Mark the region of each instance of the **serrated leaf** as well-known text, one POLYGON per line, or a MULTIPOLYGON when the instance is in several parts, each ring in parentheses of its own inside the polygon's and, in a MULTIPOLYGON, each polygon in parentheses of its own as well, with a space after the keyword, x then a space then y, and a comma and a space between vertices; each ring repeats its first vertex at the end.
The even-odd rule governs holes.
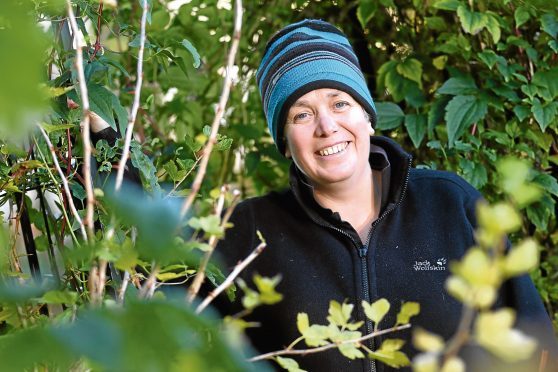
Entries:
POLYGON ((380 350, 375 351, 368 356, 381 361, 389 366, 394 368, 398 368, 410 365, 410 362, 408 358, 403 352, 399 351, 388 350, 384 350, 383 351, 381 347, 380 350))
POLYGON ((340 344, 338 347, 339 351, 346 357, 352 360, 359 358, 364 358, 365 356, 358 348, 355 344, 351 343, 343 343, 345 344, 340 344))
POLYGON ((315 347, 325 345, 328 343, 327 340, 330 334, 329 328, 327 326, 319 325, 314 324, 305 330, 303 334, 305 342, 309 347, 315 347))
POLYGON ((362 301, 362 305, 366 316, 376 324, 376 325, 380 323, 385 316, 389 311, 390 307, 390 303, 384 298, 382 298, 369 305, 366 301, 362 301))
POLYGON ((445 345, 444 339, 440 336, 436 334, 427 331, 421 328, 416 328, 413 333, 413 345, 419 350, 427 352, 440 352, 444 349, 445 345))
POLYGON ((281 367, 285 369, 289 372, 306 372, 305 370, 301 369, 300 369, 299 365, 294 359, 290 358, 286 358, 278 356, 274 359, 281 367))
POLYGON ((166 171, 171 179, 171 180, 176 181, 180 180, 179 179, 177 176, 178 172, 178 169, 176 164, 172 159, 165 164, 163 165, 163 169, 166 170, 166 171))
POLYGON ((515 22, 516 24, 516 28, 518 28, 530 19, 530 14, 527 7, 524 6, 520 6, 515 10, 514 15, 515 22))
POLYGON ((328 311, 329 315, 326 319, 332 324, 334 324, 342 328, 346 326, 350 318, 354 305, 344 303, 340 304, 339 302, 332 300, 330 302, 328 311))
POLYGON ((459 95, 465 95, 475 93, 478 89, 474 80, 470 77, 455 77, 447 80, 436 92, 440 94, 459 95))
POLYGON ((414 58, 406 58, 403 62, 399 63, 396 68, 397 72, 408 79, 414 81, 422 88, 421 78, 422 76, 422 63, 414 58))
POLYGON ((446 107, 445 119, 448 131, 448 143, 451 148, 457 139, 459 139, 466 129, 473 124, 483 119, 487 112, 488 106, 486 101, 477 98, 473 96, 468 96, 458 95, 451 100, 446 107))
POLYGON ((199 53, 192 43, 188 40, 187 39, 183 39, 181 43, 190 53, 192 55, 194 68, 198 68, 200 66, 201 62, 201 58, 199 53))
POLYGON ((406 324, 409 322, 410 318, 420 313, 420 304, 416 302, 404 302, 397 316, 396 325, 402 324, 406 324))
POLYGON ((372 18, 376 12, 378 8, 377 2, 373 0, 361 0, 358 4, 357 13, 357 17, 363 29, 365 28, 368 23, 372 18))
POLYGON ((414 146, 418 149, 426 133, 427 127, 427 119, 425 115, 421 114, 410 114, 405 116, 405 121, 404 123, 408 133, 412 141, 414 146))
POLYGON ((504 269, 507 276, 516 276, 530 271, 538 266, 539 258, 539 249, 537 243, 532 239, 526 239, 512 248, 507 254, 504 259, 504 269))
POLYGON ((405 115, 399 106, 393 103, 389 102, 379 102, 375 104, 377 111, 378 117, 378 121, 375 127, 380 130, 387 130, 396 128, 400 126, 405 116, 405 115))
POLYGON ((485 27, 486 27, 488 22, 488 18, 485 14, 468 10, 466 6, 460 5, 457 9, 457 14, 460 21, 462 27, 464 31, 470 34, 474 35, 481 31, 485 27))

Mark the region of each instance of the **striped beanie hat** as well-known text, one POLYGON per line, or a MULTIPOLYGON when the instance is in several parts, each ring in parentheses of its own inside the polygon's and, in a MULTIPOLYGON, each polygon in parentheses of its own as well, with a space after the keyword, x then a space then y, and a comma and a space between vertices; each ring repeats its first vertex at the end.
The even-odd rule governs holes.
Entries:
POLYGON ((280 152, 285 153, 283 130, 289 108, 298 98, 315 89, 326 88, 338 89, 350 94, 368 113, 373 127, 376 121, 376 109, 356 56, 346 36, 338 29, 329 23, 321 20, 306 19, 300 22, 289 25, 274 35, 268 43, 256 77, 270 132, 280 152))

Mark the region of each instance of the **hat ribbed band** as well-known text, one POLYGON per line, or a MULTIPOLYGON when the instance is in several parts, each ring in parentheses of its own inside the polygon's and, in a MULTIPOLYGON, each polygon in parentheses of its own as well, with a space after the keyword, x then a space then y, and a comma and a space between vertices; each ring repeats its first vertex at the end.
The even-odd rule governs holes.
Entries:
POLYGON ((286 27, 275 35, 268 44, 256 76, 270 132, 279 150, 284 154, 285 148, 283 137, 283 129, 289 107, 301 96, 315 89, 326 88, 339 89, 351 95, 369 114, 374 126, 376 110, 356 56, 344 34, 329 23, 317 20, 306 20, 286 27))

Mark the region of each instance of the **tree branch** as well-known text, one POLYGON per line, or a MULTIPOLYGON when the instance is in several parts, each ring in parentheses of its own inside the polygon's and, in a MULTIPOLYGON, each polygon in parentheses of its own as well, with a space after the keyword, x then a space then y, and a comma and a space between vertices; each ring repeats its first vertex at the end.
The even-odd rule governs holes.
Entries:
POLYGON ((137 71, 137 77, 134 95, 134 99, 129 121, 127 127, 125 137, 125 141, 122 156, 119 162, 115 186, 115 191, 119 190, 123 181, 123 177, 126 163, 128 159, 133 132, 133 128, 136 120, 139 104, 143 78, 143 59, 146 35, 145 37, 146 22, 149 6, 147 0, 142 0, 142 6, 143 10, 142 13, 140 29, 140 45, 138 54, 137 71))
POLYGON ((94 237, 93 209, 95 201, 93 190, 91 172, 91 156, 90 127, 89 112, 90 108, 87 87, 83 67, 83 53, 82 49, 85 44, 81 34, 79 30, 70 0, 67 0, 69 18, 74 38, 76 42, 76 54, 75 65, 78 76, 82 105, 82 110, 83 114, 81 123, 82 137, 84 149, 84 164, 83 171, 85 182, 85 186, 87 198, 87 202, 85 223, 89 239, 94 237))
POLYGON ((235 15, 233 36, 230 49, 228 54, 227 63, 225 71, 225 79, 221 95, 213 122, 211 126, 211 132, 208 140, 203 150, 201 163, 193 183, 190 194, 182 206, 181 213, 182 218, 186 215, 192 204, 200 188, 205 175, 210 155, 217 138, 219 126, 224 114, 230 91, 232 84, 232 71, 237 50, 239 45, 243 11, 241 0, 235 1, 235 15))
POLYGON ((264 250, 266 246, 266 242, 261 242, 252 252, 249 256, 247 256, 244 260, 237 264, 231 274, 227 277, 223 283, 214 290, 206 297, 202 303, 200 303, 196 309, 196 314, 200 314, 217 296, 229 287, 240 273, 264 250))
POLYGON ((319 347, 308 349, 296 350, 282 350, 268 353, 264 354, 248 359, 249 362, 253 362, 266 359, 271 359, 277 356, 288 355, 304 355, 321 352, 337 347, 344 344, 357 343, 385 334, 409 328, 411 327, 411 324, 406 324, 371 333, 362 337, 350 340, 345 340, 340 342, 334 343, 330 343, 319 347))

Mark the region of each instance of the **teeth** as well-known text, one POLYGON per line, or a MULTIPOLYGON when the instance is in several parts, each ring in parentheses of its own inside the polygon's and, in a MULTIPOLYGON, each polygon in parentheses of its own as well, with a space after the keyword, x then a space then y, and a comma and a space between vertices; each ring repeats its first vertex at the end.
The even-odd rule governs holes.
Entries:
POLYGON ((322 156, 326 156, 335 154, 342 151, 348 146, 348 142, 344 142, 344 143, 339 144, 320 150, 319 153, 322 156))

